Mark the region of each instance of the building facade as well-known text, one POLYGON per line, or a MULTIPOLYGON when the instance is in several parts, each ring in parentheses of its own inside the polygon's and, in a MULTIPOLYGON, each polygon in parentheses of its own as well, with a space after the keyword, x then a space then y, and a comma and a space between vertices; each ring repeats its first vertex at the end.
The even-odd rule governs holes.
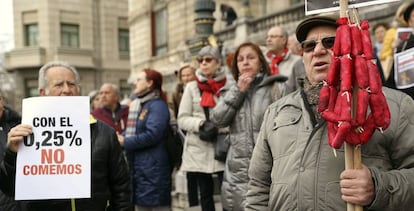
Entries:
MULTIPOLYGON (((128 83, 137 73, 145 68, 152 68, 164 73, 164 88, 171 97, 176 81, 175 72, 183 62, 194 62, 194 45, 203 45, 207 43, 192 42, 202 35, 209 26, 205 22, 211 22, 211 33, 222 48, 223 56, 232 51, 243 41, 252 41, 264 46, 267 30, 274 25, 284 26, 290 33, 294 33, 297 24, 305 18, 304 0, 276 1, 272 0, 111 0, 14 0, 15 49, 5 54, 6 71, 13 76, 16 86, 11 101, 19 112, 23 98, 37 95, 37 71, 45 63, 52 60, 61 60, 66 61, 78 68, 81 78, 81 94, 86 95, 90 91, 98 88, 104 82, 111 82, 119 85, 125 97, 130 90, 128 83), (232 7, 237 14, 237 19, 229 26, 223 18, 221 7, 224 4, 232 7)), ((397 3, 360 8, 361 19, 368 19, 372 25, 379 21, 391 21, 397 7, 397 3)))
MULTIPOLYGON (((193 40, 203 34, 203 30, 209 30, 208 26, 202 27, 197 26, 212 22, 212 34, 221 44, 223 57, 232 51, 241 43, 247 41, 253 41, 264 47, 267 31, 273 26, 277 25, 285 27, 289 33, 293 33, 298 23, 305 18, 305 0, 276 1, 272 0, 147 0, 129 0, 129 19, 131 47, 131 76, 145 68, 153 68, 163 73, 164 77, 164 89, 171 93, 174 89, 176 79, 174 73, 183 62, 193 62, 196 50, 192 52, 193 40), (230 5, 237 12, 237 19, 230 25, 226 25, 226 22, 222 20, 223 16, 220 9, 222 4, 230 5), (208 9, 214 4, 213 11, 208 9)), ((359 9, 360 19, 369 19, 371 26, 380 21, 391 22, 399 2, 372 6, 359 9)), ((204 45, 209 43, 199 41, 196 45, 204 45)))
POLYGON ((65 61, 74 66, 78 69, 81 81, 81 95, 87 95, 91 90, 98 89, 103 82, 109 82, 119 85, 125 94, 130 93, 130 88, 127 82, 130 73, 129 56, 128 0, 13 0, 14 14, 15 48, 5 55, 6 70, 14 76, 16 83, 14 98, 14 108, 19 112, 21 108, 21 99, 38 95, 38 81, 37 76, 39 68, 47 62, 55 60, 65 61))

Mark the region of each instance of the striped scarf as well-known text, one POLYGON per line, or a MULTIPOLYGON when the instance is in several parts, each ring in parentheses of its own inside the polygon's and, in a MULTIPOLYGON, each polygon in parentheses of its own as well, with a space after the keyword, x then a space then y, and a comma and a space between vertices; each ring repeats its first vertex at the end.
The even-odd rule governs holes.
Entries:
POLYGON ((134 136, 136 131, 136 124, 139 112, 140 112, 141 108, 141 104, 139 98, 136 98, 130 103, 129 107, 129 111, 127 121, 127 125, 126 129, 125 136, 126 137, 134 136))
POLYGON ((149 90, 143 94, 139 96, 130 103, 129 108, 129 112, 127 122, 127 126, 125 134, 125 137, 128 137, 136 135, 136 126, 139 114, 141 111, 141 105, 146 102, 154 98, 156 98, 160 97, 160 92, 157 90, 149 90))

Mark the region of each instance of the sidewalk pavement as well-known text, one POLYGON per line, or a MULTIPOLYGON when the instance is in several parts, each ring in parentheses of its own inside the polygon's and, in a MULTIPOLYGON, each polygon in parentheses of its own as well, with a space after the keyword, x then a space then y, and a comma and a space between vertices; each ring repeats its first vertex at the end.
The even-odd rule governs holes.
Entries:
MULTIPOLYGON (((176 193, 173 193, 172 196, 172 211, 201 211, 201 206, 188 207, 188 204, 187 197, 184 195, 176 193)), ((216 195, 218 194, 214 195, 214 199, 216 203, 215 202, 215 207, 216 211, 220 211, 222 210, 222 206, 220 200, 220 195, 216 195)))

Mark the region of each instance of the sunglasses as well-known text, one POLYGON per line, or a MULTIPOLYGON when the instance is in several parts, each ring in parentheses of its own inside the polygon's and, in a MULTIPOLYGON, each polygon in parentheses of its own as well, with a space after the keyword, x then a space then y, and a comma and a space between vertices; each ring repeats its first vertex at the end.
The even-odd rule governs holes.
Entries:
POLYGON ((209 63, 213 61, 215 59, 210 57, 206 57, 204 58, 197 58, 197 60, 199 63, 203 63, 204 60, 206 63, 209 63))
POLYGON ((333 47, 335 40, 335 36, 329 36, 331 37, 326 37, 321 39, 321 41, 311 40, 306 40, 301 43, 302 48, 304 52, 309 52, 313 51, 316 46, 320 41, 325 49, 330 49, 333 47))

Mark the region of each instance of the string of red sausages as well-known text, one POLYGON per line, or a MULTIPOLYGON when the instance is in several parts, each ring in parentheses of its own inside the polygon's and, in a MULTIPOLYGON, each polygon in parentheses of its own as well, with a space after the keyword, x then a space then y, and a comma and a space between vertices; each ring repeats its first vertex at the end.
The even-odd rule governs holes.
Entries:
POLYGON ((339 26, 336 32, 335 42, 333 48, 333 55, 331 59, 331 64, 323 87, 320 92, 318 110, 323 118, 327 121, 329 145, 336 149, 340 148, 344 142, 355 145, 368 142, 376 129, 383 131, 390 125, 390 112, 384 95, 382 91, 382 83, 373 57, 373 53, 369 30, 369 25, 368 21, 364 20, 359 24, 350 22, 348 17, 342 17, 337 20, 339 26), (356 106, 354 118, 351 116, 353 93, 356 93, 356 106), (353 92, 355 88, 357 91, 353 92))

